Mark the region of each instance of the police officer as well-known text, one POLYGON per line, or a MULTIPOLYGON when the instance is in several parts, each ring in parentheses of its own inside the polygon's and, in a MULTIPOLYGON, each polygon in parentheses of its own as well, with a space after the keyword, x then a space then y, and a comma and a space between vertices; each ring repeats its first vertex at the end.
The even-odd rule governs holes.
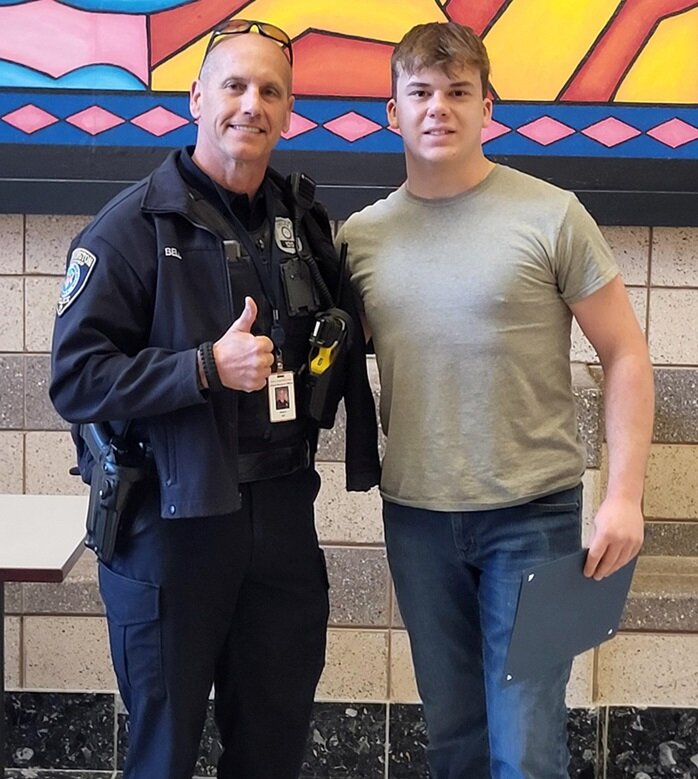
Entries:
MULTIPOLYGON (((215 714, 223 749, 217 775, 225 779, 296 779, 300 769, 315 687, 323 667, 328 606, 326 569, 314 527, 313 504, 320 482, 313 465, 318 427, 306 414, 304 371, 315 315, 328 305, 327 292, 336 288, 338 267, 324 210, 311 205, 268 166, 271 152, 291 117, 291 43, 284 31, 263 22, 233 20, 215 30, 190 97, 190 109, 198 124, 196 147, 173 152, 149 177, 117 196, 73 242, 55 321, 51 397, 59 413, 73 424, 108 421, 130 439, 148 443, 153 470, 122 519, 113 557, 99 565, 100 589, 105 602, 114 668, 131 723, 124 779, 191 779, 212 686, 215 682, 215 714)), ((375 418, 361 337, 353 339, 341 381, 347 410, 347 487, 364 491, 379 481, 375 418)), ((77 436, 82 477, 89 482, 93 459, 77 436)))

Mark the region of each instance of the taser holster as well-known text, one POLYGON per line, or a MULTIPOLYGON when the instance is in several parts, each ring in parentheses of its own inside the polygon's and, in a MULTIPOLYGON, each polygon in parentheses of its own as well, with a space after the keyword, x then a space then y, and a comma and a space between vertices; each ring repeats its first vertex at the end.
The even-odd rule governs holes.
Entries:
POLYGON ((107 423, 91 423, 80 426, 80 432, 95 461, 91 476, 89 500, 87 516, 85 545, 93 550, 102 562, 109 562, 113 554, 123 514, 133 496, 135 486, 146 479, 152 470, 143 444, 129 444, 123 438, 117 437, 107 423))
POLYGON ((309 340, 310 346, 307 379, 308 416, 322 428, 331 428, 334 424, 337 408, 343 392, 345 375, 347 370, 347 357, 353 335, 353 321, 348 313, 338 308, 331 308, 316 315, 314 327, 309 340))

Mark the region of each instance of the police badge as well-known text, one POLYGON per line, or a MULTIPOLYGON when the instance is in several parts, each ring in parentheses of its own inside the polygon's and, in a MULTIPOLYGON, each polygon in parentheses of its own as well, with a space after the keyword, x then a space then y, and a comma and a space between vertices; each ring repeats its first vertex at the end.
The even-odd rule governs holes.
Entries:
POLYGON ((280 217, 276 216, 274 228, 276 243, 279 249, 285 253, 292 254, 296 254, 296 238, 294 232, 292 220, 286 217, 280 217))
POLYGON ((95 255, 83 248, 77 248, 72 253, 56 307, 57 315, 61 316, 75 300, 84 289, 97 261, 95 255))

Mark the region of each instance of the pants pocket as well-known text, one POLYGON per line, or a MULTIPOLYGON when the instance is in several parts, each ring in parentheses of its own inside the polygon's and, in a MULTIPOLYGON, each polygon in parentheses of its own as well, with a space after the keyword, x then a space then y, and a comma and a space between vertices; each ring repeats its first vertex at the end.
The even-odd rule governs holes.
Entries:
POLYGON ((157 584, 131 579, 116 573, 100 562, 99 569, 100 590, 105 606, 114 668, 123 698, 128 708, 132 689, 138 688, 139 695, 160 699, 165 694, 162 664, 160 614, 160 588, 157 584))
POLYGON ((581 504, 582 488, 580 484, 575 487, 571 488, 537 498, 527 504, 532 509, 540 513, 551 513, 558 512, 562 513, 580 510, 581 504))

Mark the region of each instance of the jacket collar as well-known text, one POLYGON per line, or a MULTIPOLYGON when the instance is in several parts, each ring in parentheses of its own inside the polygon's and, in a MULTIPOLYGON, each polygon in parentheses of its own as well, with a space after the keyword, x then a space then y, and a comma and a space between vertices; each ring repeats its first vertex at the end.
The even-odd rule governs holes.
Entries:
MULTIPOLYGON (((186 214, 190 212, 192 197, 190 193, 190 188, 182 176, 178 166, 183 149, 175 149, 166 158, 145 180, 145 189, 141 203, 142 211, 166 213, 171 212, 186 214)), ((279 190, 283 190, 284 179, 274 169, 268 168, 267 177, 279 190)))
POLYGON ((141 209, 146 212, 174 212, 186 214, 189 210, 189 203, 190 199, 189 188, 179 172, 178 161, 182 151, 178 149, 171 152, 166 158, 145 180, 145 190, 141 202, 141 209))

